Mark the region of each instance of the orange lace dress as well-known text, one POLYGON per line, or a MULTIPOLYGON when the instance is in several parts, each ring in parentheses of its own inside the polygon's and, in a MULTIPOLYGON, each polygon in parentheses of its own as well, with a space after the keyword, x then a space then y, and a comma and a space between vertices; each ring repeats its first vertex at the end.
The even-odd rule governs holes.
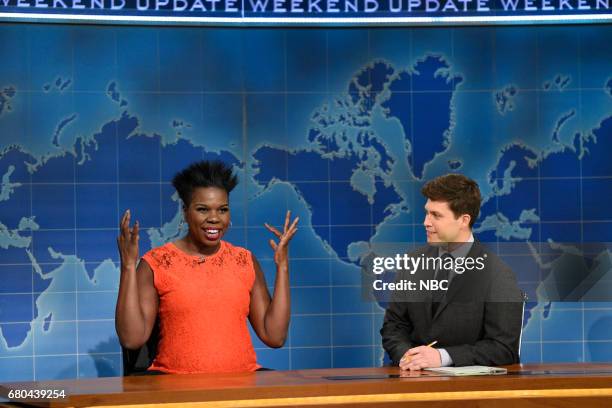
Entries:
POLYGON ((170 242, 146 253, 142 258, 150 265, 154 275, 154 284, 159 294, 159 312, 160 336, 157 355, 149 369, 170 373, 243 372, 254 371, 259 368, 247 325, 250 301, 250 294, 255 278, 255 273, 250 251, 221 241, 221 246, 215 254, 205 258, 189 255, 170 242))

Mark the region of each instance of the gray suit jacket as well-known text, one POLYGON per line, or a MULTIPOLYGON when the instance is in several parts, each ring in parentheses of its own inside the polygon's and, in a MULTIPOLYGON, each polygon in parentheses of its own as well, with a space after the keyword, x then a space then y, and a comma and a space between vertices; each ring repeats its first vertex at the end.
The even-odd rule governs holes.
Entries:
MULTIPOLYGON (((383 346, 391 358, 394 365, 399 365, 399 360, 409 348, 428 344, 437 339, 436 348, 445 348, 452 359, 455 366, 476 365, 505 365, 519 362, 519 347, 522 319, 522 306, 523 298, 513 273, 497 256, 489 251, 479 242, 475 241, 467 256, 474 258, 486 255, 484 270, 472 270, 454 276, 447 292, 433 317, 431 296, 425 296, 419 301, 407 301, 398 294, 393 294, 386 311, 381 333, 383 346)), ((401 271, 396 279, 432 279, 433 271, 418 271, 412 277, 405 271, 401 271)), ((428 246, 409 254, 413 256, 438 256, 437 247, 428 246)))

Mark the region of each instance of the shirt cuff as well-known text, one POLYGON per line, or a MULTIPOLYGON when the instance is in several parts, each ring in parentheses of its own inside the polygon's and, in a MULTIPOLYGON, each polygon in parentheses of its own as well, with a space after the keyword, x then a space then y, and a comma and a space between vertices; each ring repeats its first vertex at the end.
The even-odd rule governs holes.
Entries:
POLYGON ((441 367, 446 367, 454 365, 452 359, 446 349, 442 348, 437 349, 440 354, 441 360, 441 367))

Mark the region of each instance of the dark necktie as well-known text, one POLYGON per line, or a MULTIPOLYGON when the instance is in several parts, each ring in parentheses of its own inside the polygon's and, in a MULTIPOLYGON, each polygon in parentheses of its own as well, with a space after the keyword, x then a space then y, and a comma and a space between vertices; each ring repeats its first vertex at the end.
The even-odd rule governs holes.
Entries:
MULTIPOLYGON (((435 278, 439 283, 444 280, 449 280, 451 269, 445 269, 444 266, 449 263, 448 259, 455 259, 452 255, 448 253, 444 253, 441 257, 442 263, 441 268, 436 271, 435 278)), ((432 292, 432 316, 434 316, 439 306, 447 291, 440 289, 432 292)))

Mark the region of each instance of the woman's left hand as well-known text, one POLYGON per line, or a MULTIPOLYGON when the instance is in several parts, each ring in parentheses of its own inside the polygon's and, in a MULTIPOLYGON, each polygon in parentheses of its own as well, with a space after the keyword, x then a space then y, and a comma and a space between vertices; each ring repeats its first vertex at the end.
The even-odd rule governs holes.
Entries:
POLYGON ((291 223, 290 220, 291 211, 287 211, 283 231, 282 233, 272 226, 266 223, 264 224, 266 228, 274 234, 279 240, 278 242, 272 239, 268 242, 274 251, 274 260, 278 268, 279 267, 288 267, 288 247, 290 241, 297 231, 297 223, 300 217, 296 217, 291 223))

